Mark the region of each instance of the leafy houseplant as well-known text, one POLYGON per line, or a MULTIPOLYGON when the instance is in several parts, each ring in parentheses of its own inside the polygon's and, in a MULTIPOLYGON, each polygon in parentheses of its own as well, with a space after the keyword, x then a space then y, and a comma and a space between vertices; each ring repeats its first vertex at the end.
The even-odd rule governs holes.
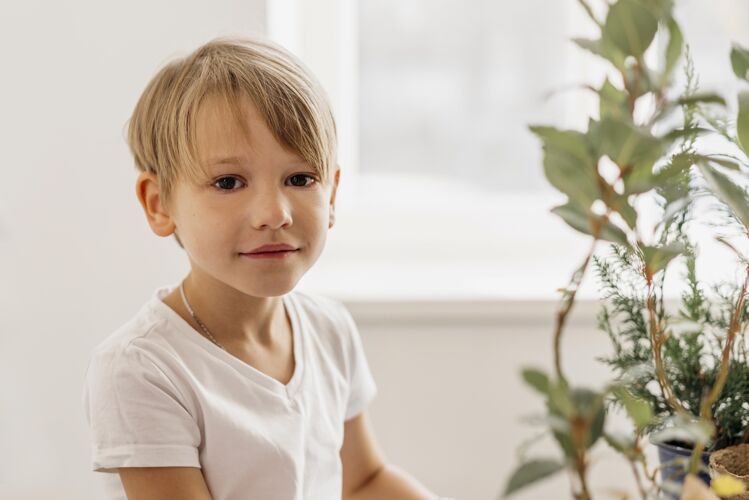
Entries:
MULTIPOLYGON (((723 395, 743 385, 745 374, 733 370, 745 357, 741 341, 747 318, 745 298, 749 281, 749 262, 738 248, 749 240, 749 199, 744 188, 749 148, 749 91, 741 92, 735 130, 706 111, 708 106, 726 106, 723 98, 714 94, 700 94, 689 83, 683 93, 675 90, 671 78, 684 50, 684 37, 673 15, 672 0, 616 0, 608 6, 604 20, 600 20, 586 0, 577 0, 600 30, 598 39, 574 39, 579 46, 608 61, 614 72, 599 85, 587 87, 599 97, 598 116, 590 119, 585 130, 563 130, 548 126, 530 127, 544 145, 544 173, 551 184, 568 198, 566 203, 551 210, 573 228, 590 237, 590 248, 562 293, 554 334, 554 373, 529 368, 523 371, 524 380, 543 396, 547 406, 542 422, 559 446, 561 458, 541 458, 524 461, 511 475, 504 495, 565 469, 572 475, 572 497, 582 500, 593 498, 588 482, 589 450, 602 440, 622 454, 630 463, 641 499, 661 497, 664 488, 648 465, 641 444, 642 437, 653 428, 667 424, 668 431, 693 445, 685 488, 699 488, 693 479, 705 449, 741 441, 743 420, 737 424, 728 414, 737 402, 723 395), (560 349, 566 321, 591 262, 615 286, 604 289, 615 308, 605 311, 601 325, 610 332, 616 350, 608 361, 620 377, 598 389, 571 385, 566 376, 560 349), (733 219, 743 242, 721 239, 740 259, 746 279, 728 294, 724 306, 709 308, 694 275, 694 248, 685 234, 695 201, 701 198, 709 192, 733 219), (667 313, 662 294, 667 268, 684 259, 693 274, 679 314, 667 313), (632 423, 632 433, 623 437, 605 427, 611 402, 624 407, 632 423), (699 137, 710 132, 727 140, 720 154, 701 151, 699 137), (658 31, 669 39, 660 56, 662 63, 657 69, 646 64, 646 51, 657 52, 654 40, 658 31), (644 221, 641 200, 656 200, 661 208, 659 222, 651 228, 644 221), (602 241, 614 244, 619 261, 610 264, 594 259, 596 247, 602 241), (616 272, 630 272, 636 285, 633 294, 625 293, 616 272), (692 322, 692 329, 677 335, 676 320, 692 322), (624 327, 614 326, 612 314, 625 316, 624 327)), ((735 74, 744 80, 748 79, 749 52, 735 45, 730 56, 735 74)))
MULTIPOLYGON (((697 256, 691 251, 687 254, 685 267, 686 289, 682 294, 678 310, 671 313, 663 305, 663 290, 657 287, 654 293, 658 306, 657 314, 668 333, 662 347, 663 365, 675 399, 695 417, 699 417, 700 406, 707 393, 716 383, 720 374, 724 341, 740 290, 733 282, 726 282, 712 285, 709 290, 704 290, 696 275, 697 256)), ((627 253, 624 248, 613 246, 611 258, 605 259, 594 256, 594 267, 599 278, 605 302, 598 317, 599 326, 610 336, 614 353, 602 359, 621 379, 628 378, 627 389, 636 397, 648 402, 653 411, 654 425, 677 415, 657 386, 655 375, 649 368, 654 365, 646 317, 645 283, 639 273, 642 263, 636 254, 627 253)), ((710 441, 707 452, 749 441, 749 359, 745 336, 745 328, 749 319, 749 310, 745 302, 738 319, 742 326, 728 355, 728 370, 722 391, 713 404, 713 421, 715 432, 710 441)), ((677 443, 685 447, 692 448, 689 443, 677 443)), ((645 428, 646 433, 656 428, 645 428)))

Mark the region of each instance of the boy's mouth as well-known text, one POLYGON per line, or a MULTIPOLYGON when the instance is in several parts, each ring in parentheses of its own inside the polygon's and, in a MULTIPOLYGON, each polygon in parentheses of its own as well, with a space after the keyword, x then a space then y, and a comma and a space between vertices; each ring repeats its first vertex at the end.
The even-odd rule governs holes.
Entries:
POLYGON ((255 258, 266 259, 264 258, 273 259, 282 259, 289 255, 294 253, 299 249, 291 249, 293 250, 275 251, 264 252, 244 253, 240 254, 241 256, 249 258, 255 258))
POLYGON ((250 251, 251 252, 242 253, 242 255, 252 255, 259 254, 278 253, 282 253, 291 252, 299 249, 288 244, 267 244, 256 248, 250 251))

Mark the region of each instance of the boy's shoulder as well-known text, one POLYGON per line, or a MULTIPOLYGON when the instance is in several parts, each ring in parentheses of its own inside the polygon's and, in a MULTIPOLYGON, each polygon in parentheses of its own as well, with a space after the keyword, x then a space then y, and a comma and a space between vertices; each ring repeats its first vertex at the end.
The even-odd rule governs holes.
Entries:
POLYGON ((346 307, 342 301, 329 296, 303 291, 295 290, 291 293, 306 316, 313 322, 322 322, 331 323, 340 328, 348 326, 348 322, 350 315, 346 307))
POLYGON ((155 294, 129 319, 123 324, 108 334, 91 350, 91 358, 106 358, 112 361, 116 359, 122 360, 130 355, 145 343, 157 342, 161 343, 158 338, 160 332, 167 329, 167 320, 154 305, 155 294))
MULTIPOLYGON (((122 362, 131 357, 146 354, 165 353, 183 349, 183 344, 192 344, 188 341, 189 335, 179 330, 185 326, 171 315, 177 315, 170 310, 166 304, 155 302, 171 289, 171 285, 158 289, 136 314, 101 340, 91 351, 91 357, 106 359, 111 362, 117 359, 122 362)), ((343 302, 333 297, 305 291, 295 290, 289 293, 297 309, 300 319, 307 322, 318 336, 347 342, 356 326, 343 302)))

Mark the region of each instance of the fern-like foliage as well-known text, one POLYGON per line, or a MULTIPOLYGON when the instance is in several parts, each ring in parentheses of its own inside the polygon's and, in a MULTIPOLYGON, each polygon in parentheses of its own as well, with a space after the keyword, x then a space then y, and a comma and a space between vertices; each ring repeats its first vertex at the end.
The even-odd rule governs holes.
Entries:
MULTIPOLYGON (((685 277, 686 287, 680 298, 678 310, 669 314, 663 305, 663 276, 655 290, 656 303, 660 304, 658 314, 658 321, 668 336, 663 346, 663 357, 667 376, 675 396, 688 411, 698 417, 702 400, 716 381, 725 338, 740 289, 737 285, 725 283, 712 287, 712 294, 708 297, 697 279, 695 248, 688 247, 685 277)), ((649 402, 660 422, 672 415, 655 377, 653 354, 647 317, 646 296, 647 289, 641 270, 643 264, 636 253, 628 251, 623 247, 614 244, 609 258, 594 257, 593 268, 599 280, 602 297, 602 306, 598 315, 598 327, 610 337, 613 354, 599 359, 611 368, 619 380, 624 381, 634 395, 649 402)), ((730 368, 724 389, 712 408, 716 435, 709 449, 714 450, 749 440, 745 433, 749 420, 749 367, 744 333, 742 329, 737 338, 730 356, 730 368)), ((742 312, 742 324, 746 324, 747 306, 742 312)))

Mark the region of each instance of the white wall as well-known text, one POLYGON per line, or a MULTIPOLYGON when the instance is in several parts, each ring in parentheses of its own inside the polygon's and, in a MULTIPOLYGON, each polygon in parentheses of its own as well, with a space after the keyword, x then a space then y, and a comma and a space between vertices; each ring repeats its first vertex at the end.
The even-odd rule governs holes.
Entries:
MULTIPOLYGON (((348 304, 362 331, 364 347, 380 392, 369 408, 376 434, 389 460, 409 471, 435 492, 461 500, 495 500, 503 489, 512 471, 520 462, 517 456, 518 447, 538 434, 542 428, 524 423, 523 418, 544 412, 543 399, 521 382, 520 369, 533 366, 552 371, 552 329, 556 303, 548 301, 490 301, 454 302, 352 302, 348 304)), ((595 328, 596 303, 582 301, 573 308, 563 342, 564 369, 572 384, 599 389, 609 380, 608 369, 594 358, 611 352, 608 337, 595 328)), ((636 499, 636 490, 628 463, 600 442, 593 450, 590 483, 595 498, 612 498, 611 490, 627 491, 636 499)), ((569 478, 563 473, 547 481, 533 486, 512 497, 518 500, 571 499, 569 478)), ((547 436, 526 453, 529 458, 549 457, 562 458, 558 446, 547 436)), ((617 415, 608 422, 610 430, 627 431, 626 423, 617 415)), ((647 446, 651 464, 655 464, 655 449, 647 446)))
POLYGON ((0 147, 2 158, 0 190, 0 470, 0 498, 18 500, 29 498, 90 500, 101 498, 89 466, 89 442, 81 401, 83 377, 90 349, 131 315, 158 283, 174 282, 188 267, 176 244, 153 236, 146 224, 134 195, 135 170, 124 139, 124 126, 144 85, 166 59, 183 54, 219 34, 264 33, 265 19, 264 1, 221 0, 209 3, 195 0, 106 2, 87 0, 60 2, 29 0, 3 3, 0 13, 0 147))
MULTIPOLYGON (((218 35, 265 33, 265 0, 211 2, 134 0, 126 3, 74 0, 67 2, 5 2, 0 17, 0 144, 0 410, 0 500, 61 499, 92 500, 101 498, 94 472, 90 472, 90 445, 80 397, 90 349, 131 316, 158 285, 176 282, 187 270, 187 260, 173 241, 156 238, 149 230, 134 195, 135 170, 124 140, 124 126, 144 85, 162 63, 218 35)), ((549 364, 549 305, 531 303, 519 317, 514 304, 495 300, 456 321, 435 326, 428 321, 447 304, 421 309, 405 305, 417 319, 404 323, 386 307, 372 316, 370 304, 350 302, 356 318, 361 319, 364 341, 381 393, 372 407, 373 423, 387 455, 434 489, 466 500, 493 498, 514 463, 514 446, 528 434, 517 421, 539 402, 518 384, 518 368, 527 361, 549 364)), ((481 260, 466 252, 470 273, 485 274, 485 292, 507 297, 520 293, 514 283, 532 282, 527 294, 560 286, 584 249, 561 223, 549 224, 545 206, 538 200, 527 201, 520 214, 515 202, 480 219, 460 210, 459 197, 455 207, 435 207, 439 220, 422 220, 409 215, 409 205, 395 205, 384 216, 374 217, 365 208, 343 212, 330 240, 330 250, 305 285, 311 290, 326 290, 345 300, 356 296, 357 285, 386 269, 407 272, 425 241, 415 229, 427 230, 438 244, 452 244, 450 228, 471 221, 476 239, 494 230, 507 235, 508 244, 484 249, 481 260), (396 262, 383 260, 366 269, 351 259, 366 242, 369 253, 379 243, 362 238, 371 233, 410 243, 412 253, 399 252, 396 262), (538 239, 523 248, 513 245, 513 230, 538 239), (568 269, 544 258, 550 241, 568 269), (387 231, 392 220, 409 221, 408 232, 387 231), (549 232, 530 229, 536 223, 554 228, 549 232), (342 241, 347 227, 355 237, 342 241)), ((579 378, 590 379, 601 374, 590 355, 602 339, 588 328, 572 344, 579 378)), ((413 278, 449 283, 460 294, 461 275, 447 271, 413 278)), ((395 289, 382 282, 381 296, 422 292, 429 286, 395 289)), ((352 99, 349 88, 331 91, 333 101, 352 99)), ((342 184, 342 201, 359 197, 342 184)), ((351 159, 355 157, 355 143, 347 142, 351 159)), ((336 80, 321 68, 323 82, 336 80)), ((370 190, 368 197, 389 194, 370 190)), ((341 61, 354 56, 344 51, 341 61)))
MULTIPOLYGON (((90 443, 80 397, 90 349, 129 318, 158 285, 175 282, 188 270, 185 256, 171 240, 159 239, 149 231, 134 195, 135 170, 124 140, 125 123, 146 82, 163 62, 219 34, 264 33, 265 14, 263 1, 177 2, 135 0, 126 4, 79 0, 61 3, 34 1, 5 5, 0 20, 0 55, 3 66, 0 84, 0 135, 2 158, 0 193, 0 431, 0 500, 101 499, 97 474, 90 471, 90 443)), ((437 491, 464 499, 491 498, 513 463, 513 447, 521 433, 516 417, 531 410, 533 401, 528 392, 517 398, 518 408, 507 409, 503 402, 505 387, 513 401, 518 390, 517 369, 522 359, 546 358, 545 328, 514 341, 517 331, 497 329, 503 316, 494 316, 489 326, 475 326, 475 314, 450 327, 431 328, 428 322, 445 304, 419 311, 408 305, 418 324, 382 323, 382 318, 397 317, 382 309, 373 316, 366 302, 352 305, 356 319, 362 318, 362 334, 381 393, 371 409, 374 426, 387 456, 437 491)), ((332 232, 331 253, 307 288, 323 284, 331 263, 358 250, 344 243, 332 232)), ((339 274, 327 279, 329 289, 342 298, 350 298, 358 280, 339 274)), ((342 213, 338 228, 355 228, 366 233, 367 223, 388 224, 388 218, 357 220, 359 212, 342 213)), ((348 92, 340 89, 334 100, 348 92)))

